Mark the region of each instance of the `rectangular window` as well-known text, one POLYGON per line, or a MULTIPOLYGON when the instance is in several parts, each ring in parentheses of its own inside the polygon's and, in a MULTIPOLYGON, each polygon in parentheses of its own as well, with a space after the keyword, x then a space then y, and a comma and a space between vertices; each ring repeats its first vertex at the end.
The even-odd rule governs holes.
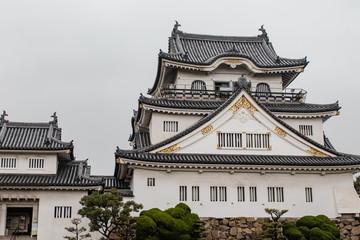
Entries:
POLYGON ((70 206, 55 206, 54 211, 54 218, 71 218, 72 216, 72 207, 70 206))
POLYGON ((201 200, 199 198, 199 186, 192 186, 192 201, 197 201, 201 200))
POLYGON ((227 200, 227 187, 223 186, 218 186, 220 187, 215 186, 211 186, 210 189, 210 201, 217 201, 226 202, 227 200))
POLYGON ((44 167, 44 160, 46 159, 40 158, 30 158, 29 161, 29 168, 32 169, 43 169, 44 167))
POLYGON ((245 200, 245 191, 244 187, 237 187, 237 194, 238 202, 244 202, 245 200))
POLYGON ((300 133, 301 133, 307 136, 312 136, 313 134, 313 126, 311 125, 299 125, 299 129, 300 133))
POLYGON ((155 186, 155 178, 147 178, 147 186, 155 186))
POLYGON ((268 187, 268 202, 284 202, 284 196, 283 187, 268 187))
POLYGON ((242 133, 219 133, 218 136, 218 146, 222 148, 224 147, 233 148, 242 148, 242 133))
POLYGON ((179 200, 182 201, 187 201, 187 186, 180 186, 179 189, 179 200))
POLYGON ((306 202, 313 202, 313 199, 312 188, 307 187, 306 189, 305 187, 305 192, 306 202))
POLYGON ((246 133, 246 148, 268 149, 270 146, 270 135, 268 134, 260 134, 250 133, 246 133))
POLYGON ((0 169, 15 169, 16 167, 17 159, 15 158, 1 158, 0 167, 0 169))
POLYGON ((223 133, 219 132, 217 136, 217 143, 219 148, 240 148, 261 149, 269 149, 270 147, 270 134, 268 133, 264 134, 250 133, 223 133))
POLYGON ((218 201, 218 192, 217 187, 213 186, 211 186, 210 189, 210 201, 218 201))
POLYGON ((257 192, 256 187, 249 187, 249 190, 250 202, 257 202, 257 192))
POLYGON ((164 121, 163 124, 163 131, 166 132, 178 132, 178 121, 164 121))

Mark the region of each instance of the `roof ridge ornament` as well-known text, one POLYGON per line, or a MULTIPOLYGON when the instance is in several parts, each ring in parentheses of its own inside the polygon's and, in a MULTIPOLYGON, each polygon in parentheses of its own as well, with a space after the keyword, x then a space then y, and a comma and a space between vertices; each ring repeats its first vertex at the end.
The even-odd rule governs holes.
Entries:
POLYGON ((263 26, 265 25, 261 25, 261 26, 258 30, 262 32, 262 34, 257 36, 258 37, 264 38, 267 43, 269 42, 268 34, 267 33, 265 28, 263 26))
POLYGON ((180 32, 182 32, 177 29, 181 26, 181 23, 180 25, 176 19, 175 22, 173 29, 173 32, 174 34, 180 32))
POLYGON ((239 78, 236 84, 238 85, 238 88, 243 89, 244 89, 249 92, 250 92, 251 86, 251 82, 248 82, 246 78, 242 76, 242 77, 239 78))
POLYGON ((0 122, 2 123, 7 122, 9 121, 5 119, 8 115, 4 109, 3 112, 3 113, 0 117, 0 122))
POLYGON ((57 125, 58 121, 58 118, 55 111, 52 116, 51 114, 51 117, 54 119, 48 123, 53 124, 57 125))

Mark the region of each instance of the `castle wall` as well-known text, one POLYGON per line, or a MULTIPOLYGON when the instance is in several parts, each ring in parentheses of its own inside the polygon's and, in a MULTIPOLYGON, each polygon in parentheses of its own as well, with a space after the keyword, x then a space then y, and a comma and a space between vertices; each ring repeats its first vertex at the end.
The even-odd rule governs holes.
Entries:
MULTIPOLYGON (((335 218, 339 216, 334 195, 334 188, 342 187, 353 187, 352 174, 348 173, 336 174, 305 174, 297 173, 293 174, 269 173, 264 174, 244 172, 241 173, 221 172, 215 169, 202 172, 202 173, 197 170, 191 171, 171 171, 171 172, 141 169, 135 169, 133 179, 134 201, 144 204, 144 209, 156 208, 165 209, 175 206, 180 200, 180 186, 186 186, 187 197, 185 203, 189 205, 193 211, 202 217, 235 217, 239 216, 252 217, 267 217, 264 208, 289 209, 288 217, 301 217, 305 215, 313 215, 324 214, 331 218, 335 218), (226 187, 226 201, 210 201, 210 186, 226 187), (283 187, 283 202, 269 202, 268 193, 268 187, 283 187), (192 186, 199 186, 199 201, 192 201, 192 186), (241 202, 238 201, 238 187, 244 187, 245 197, 245 201, 241 202), (256 201, 250 202, 250 187, 256 187, 256 191, 257 197, 256 201), (311 188, 312 194, 312 202, 306 202, 306 188, 311 188), (155 186, 147 186, 147 178, 155 178, 155 186)), ((352 194, 356 194, 354 189, 352 188, 352 194)))

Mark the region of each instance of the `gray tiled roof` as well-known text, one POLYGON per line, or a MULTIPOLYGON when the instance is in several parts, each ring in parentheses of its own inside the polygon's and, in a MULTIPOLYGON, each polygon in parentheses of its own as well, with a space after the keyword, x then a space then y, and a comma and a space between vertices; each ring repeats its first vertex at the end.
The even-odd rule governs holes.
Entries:
POLYGON ((214 154, 179 154, 147 153, 143 153, 132 151, 121 151, 116 153, 118 157, 136 160, 163 163, 184 163, 207 164, 227 164, 250 165, 277 165, 300 166, 332 166, 355 165, 360 165, 360 158, 357 156, 325 157, 307 156, 297 156, 251 155, 230 155, 222 154, 224 155, 214 154))
POLYGON ((103 179, 104 189, 109 189, 113 188, 122 189, 130 189, 129 182, 125 182, 124 180, 121 180, 112 176, 93 175, 92 177, 99 178, 103 179))
POLYGON ((85 161, 70 161, 72 162, 62 163, 59 164, 57 173, 53 175, 27 174, 0 174, 0 186, 48 186, 46 187, 53 186, 102 186, 102 179, 98 179, 85 176, 86 168, 87 166, 85 161))
POLYGON ((268 39, 261 36, 253 37, 238 37, 205 35, 185 33, 181 31, 175 31, 169 39, 169 53, 160 52, 160 56, 166 59, 182 62, 204 65, 210 64, 220 57, 243 57, 251 60, 259 67, 271 68, 278 67, 301 66, 308 64, 306 58, 298 59, 289 59, 280 57, 277 55, 268 39))
MULTIPOLYGON (((213 101, 179 100, 170 100, 162 98, 148 98, 142 95, 139 99, 139 103, 147 104, 154 106, 171 108, 182 109, 204 109, 213 110, 219 107, 219 106, 225 102, 220 100, 218 101, 213 101)), ((320 104, 298 103, 262 103, 262 105, 268 109, 273 112, 285 112, 308 113, 323 112, 332 111, 336 111, 341 108, 337 102, 330 104, 320 104)))
POLYGON ((72 149, 73 147, 72 142, 61 142, 61 128, 58 127, 57 124, 51 123, 32 123, 12 122, 4 121, 0 123, 0 150, 59 150, 72 149))

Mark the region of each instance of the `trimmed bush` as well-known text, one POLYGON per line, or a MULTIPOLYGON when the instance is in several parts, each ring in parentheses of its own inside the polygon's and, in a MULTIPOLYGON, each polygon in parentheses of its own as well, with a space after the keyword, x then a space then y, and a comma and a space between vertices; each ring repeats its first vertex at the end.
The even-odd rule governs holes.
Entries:
POLYGON ((176 208, 170 208, 164 211, 162 211, 156 208, 141 212, 137 222, 137 240, 148 240, 152 239, 171 240, 189 240, 198 239, 200 234, 202 231, 198 215, 191 213, 191 209, 184 203, 180 203, 174 207, 176 208))
POLYGON ((296 222, 296 226, 293 224, 287 224, 284 227, 284 235, 290 240, 306 239, 309 240, 333 240, 340 239, 340 232, 336 226, 329 218, 324 215, 319 215, 315 217, 313 216, 305 216, 300 219, 296 222))

